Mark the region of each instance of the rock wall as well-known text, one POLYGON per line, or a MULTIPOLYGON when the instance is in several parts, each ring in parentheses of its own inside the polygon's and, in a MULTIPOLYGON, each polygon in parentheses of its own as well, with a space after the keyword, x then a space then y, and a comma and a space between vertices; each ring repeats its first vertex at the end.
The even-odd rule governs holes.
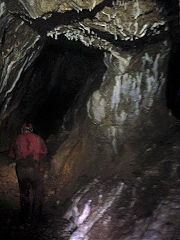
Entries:
POLYGON ((125 184, 112 178, 111 181, 103 183, 99 179, 95 179, 80 190, 74 195, 71 203, 64 216, 67 221, 60 235, 64 239, 75 240, 84 239, 88 240, 93 239, 101 240, 100 239, 146 240, 151 240, 176 239, 179 235, 178 226, 179 228, 179 190, 174 185, 168 193, 168 186, 159 181, 157 176, 151 176, 151 180, 147 175, 143 179, 139 178, 135 181, 133 187, 131 188, 125 184), (156 191, 156 195, 152 193, 156 191))
POLYGON ((168 65, 167 66, 169 50, 168 41, 164 41, 157 44, 152 44, 141 50, 136 51, 120 52, 119 57, 115 57, 110 54, 105 54, 105 61, 107 69, 103 79, 103 82, 99 90, 93 93, 87 104, 87 108, 88 116, 93 124, 99 126, 110 141, 115 152, 117 152, 118 146, 116 145, 126 142, 128 137, 138 134, 142 135, 148 135, 148 131, 150 133, 158 121, 158 109, 162 109, 165 103, 162 99, 162 92, 166 77, 168 65), (145 129, 143 129, 143 124, 145 129))
POLYGON ((36 46, 36 42, 39 40, 40 36, 36 33, 27 25, 20 19, 13 17, 12 15, 5 11, 6 7, 5 3, 2 1, 1 6, 0 37, 1 41, 0 48, 0 70, 1 68, 0 75, 0 114, 1 135, 0 139, 2 151, 8 147, 9 142, 12 137, 12 131, 14 131, 18 127, 19 127, 19 122, 16 122, 16 118, 8 123, 8 127, 5 122, 9 115, 16 109, 18 109, 18 106, 21 101, 21 97, 26 90, 25 88, 26 84, 24 81, 24 89, 22 86, 22 91, 18 93, 18 90, 21 85, 19 81, 22 74, 31 64, 37 56, 39 52, 40 48, 36 46), (14 100, 16 96, 16 102, 14 100), (4 145, 5 141, 7 144, 4 145))

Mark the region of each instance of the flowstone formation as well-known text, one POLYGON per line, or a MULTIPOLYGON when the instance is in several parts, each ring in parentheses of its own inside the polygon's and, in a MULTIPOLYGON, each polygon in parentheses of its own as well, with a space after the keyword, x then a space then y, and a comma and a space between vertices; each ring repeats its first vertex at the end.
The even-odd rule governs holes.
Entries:
MULTIPOLYGON (((46 140, 55 149, 51 154, 51 165, 52 177, 51 182, 55 183, 53 192, 60 196, 60 201, 71 196, 79 176, 86 175, 92 177, 102 176, 106 178, 115 174, 120 175, 124 181, 132 177, 132 172, 136 170, 141 171, 138 160, 139 154, 149 149, 156 140, 165 134, 172 119, 166 106, 165 100, 165 89, 172 41, 176 36, 178 25, 178 1, 146 0, 56 0, 14 0, 4 1, 0 0, 0 121, 0 151, 7 151, 11 142, 16 135, 22 123, 31 116, 33 121, 37 122, 39 109, 46 108, 44 104, 54 93, 55 88, 60 87, 55 93, 66 97, 60 101, 66 103, 68 90, 75 95, 71 105, 55 121, 60 123, 55 133, 51 131, 46 140), (42 59, 43 51, 47 51, 51 41, 56 41, 60 43, 60 49, 56 44, 52 45, 57 51, 56 58, 51 56, 49 67, 46 63, 45 68, 51 67, 52 70, 46 70, 38 64, 38 59, 42 59), (86 66, 80 75, 73 66, 67 70, 67 66, 72 66, 74 61, 82 63, 83 58, 92 58, 90 62, 84 60, 84 64, 91 66, 91 71, 86 71, 86 66), (72 48, 76 48, 82 53, 78 55, 73 53, 72 48), (84 80, 85 71, 89 74, 84 80), (72 51, 73 56, 72 61, 70 56, 72 51), (93 59, 98 63, 93 65, 93 59), (61 78, 65 79, 60 85, 61 78), (81 84, 77 83, 81 77, 81 84), (93 48, 93 54, 89 53, 93 48)), ((121 186, 118 182, 113 191, 122 191, 121 186)), ((56 105, 58 112, 62 105, 56 105)))

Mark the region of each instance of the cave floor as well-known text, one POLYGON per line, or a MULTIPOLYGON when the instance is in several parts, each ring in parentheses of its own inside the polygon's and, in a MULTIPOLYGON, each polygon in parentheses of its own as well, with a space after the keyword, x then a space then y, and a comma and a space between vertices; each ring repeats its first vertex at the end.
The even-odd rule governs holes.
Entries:
MULTIPOLYGON (((7 151, 3 153, 0 153, 0 227, 0 239, 3 240, 16 240, 14 239, 23 240, 57 239, 60 240, 60 235, 61 227, 64 223, 61 212, 62 208, 59 204, 59 196, 54 193, 55 186, 58 181, 51 182, 51 184, 48 184, 48 166, 45 166, 46 178, 45 180, 46 184, 46 192, 43 216, 42 220, 36 226, 32 226, 28 223, 21 223, 19 216, 19 195, 17 179, 16 177, 14 164, 8 165, 7 151)), ((149 174, 153 176, 158 175, 157 182, 160 178, 165 179, 166 183, 165 185, 168 189, 175 185, 179 186, 180 184, 180 162, 180 122, 176 121, 171 127, 167 136, 158 141, 144 152, 139 154, 137 164, 141 164, 141 171, 137 172, 137 166, 134 165, 136 169, 131 169, 132 173, 130 182, 132 183, 133 177, 137 178, 138 174, 149 174), (174 169, 170 174, 169 168, 174 169), (158 173, 161 168, 161 174, 158 173), (171 179, 169 182, 167 178, 171 179)), ((142 195, 142 202, 147 200, 153 193, 149 191, 147 196, 142 195)), ((176 232, 176 239, 180 239, 180 233, 176 232)))

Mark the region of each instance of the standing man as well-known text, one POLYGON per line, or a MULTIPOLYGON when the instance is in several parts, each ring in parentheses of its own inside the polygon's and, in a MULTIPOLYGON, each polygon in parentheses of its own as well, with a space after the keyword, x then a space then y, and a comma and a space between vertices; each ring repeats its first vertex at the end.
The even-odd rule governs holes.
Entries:
POLYGON ((33 128, 31 123, 28 124, 24 123, 21 129, 21 134, 17 136, 16 140, 12 145, 9 152, 9 156, 15 160, 16 164, 16 172, 18 180, 20 193, 20 198, 21 214, 22 220, 27 220, 29 216, 31 215, 33 221, 37 219, 41 214, 43 198, 43 186, 41 173, 40 169, 41 161, 46 160, 47 156, 47 148, 45 143, 41 137, 33 133, 33 128), (30 188, 32 188, 33 198, 32 209, 32 213, 30 214, 30 209, 31 205, 30 198, 30 188))

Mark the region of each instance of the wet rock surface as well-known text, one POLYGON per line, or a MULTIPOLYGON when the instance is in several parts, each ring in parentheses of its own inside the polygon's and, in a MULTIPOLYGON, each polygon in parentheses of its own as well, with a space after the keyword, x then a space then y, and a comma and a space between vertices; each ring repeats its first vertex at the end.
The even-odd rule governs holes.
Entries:
MULTIPOLYGON (((53 182, 49 183, 50 176, 47 167, 46 172, 47 178, 44 179, 46 187, 46 200, 44 206, 43 217, 35 226, 31 225, 30 222, 22 223, 19 217, 19 198, 17 182, 13 165, 7 165, 7 158, 6 154, 1 154, 0 189, 1 202, 0 203, 1 215, 0 219, 1 227, 0 229, 1 239, 35 239, 42 239, 46 240, 50 239, 75 240, 85 239, 94 240, 110 239, 129 240, 177 240, 180 236, 179 228, 180 220, 179 216, 180 212, 180 179, 179 172, 180 164, 179 160, 180 146, 180 128, 179 123, 172 126, 169 130, 169 134, 159 142, 153 143, 151 148, 148 148, 145 152, 141 152, 136 160, 137 165, 127 178, 122 177, 121 171, 116 176, 112 176, 107 179, 100 177, 91 179, 86 176, 79 177, 79 185, 76 187, 77 191, 68 199, 62 199, 63 192, 59 193, 53 190, 58 187, 58 178, 53 182)), ((50 141, 54 141, 52 137, 50 141)))

